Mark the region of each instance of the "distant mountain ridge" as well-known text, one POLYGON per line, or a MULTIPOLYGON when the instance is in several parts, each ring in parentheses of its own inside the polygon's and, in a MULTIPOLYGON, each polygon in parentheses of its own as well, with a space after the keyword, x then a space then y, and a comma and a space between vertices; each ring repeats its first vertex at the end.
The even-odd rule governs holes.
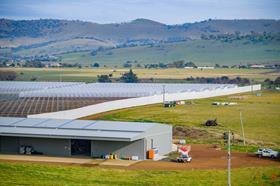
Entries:
POLYGON ((93 37, 105 40, 112 40, 117 41, 131 39, 154 39, 163 40, 169 37, 195 38, 199 38, 201 34, 210 34, 233 33, 237 31, 242 34, 246 34, 252 31, 257 32, 280 32, 280 20, 210 20, 193 23, 187 23, 180 25, 167 25, 147 19, 137 19, 130 22, 118 24, 113 23, 111 24, 102 24, 79 21, 72 21, 51 19, 29 20, 16 20, 0 19, 0 38, 7 38, 30 37, 36 38, 41 37, 51 37, 54 39, 66 39, 78 37, 93 37))
POLYGON ((280 32, 280 20, 214 20, 210 19, 205 21, 175 25, 168 25, 151 20, 145 19, 137 19, 130 22, 123 23, 101 24, 89 22, 52 19, 26 20, 18 20, 0 19, 0 44, 1 48, 8 48, 12 49, 12 54, 25 56, 40 55, 52 55, 76 51, 95 50, 101 47, 106 48, 117 47, 120 45, 136 45, 149 44, 161 42, 174 42, 192 39, 200 39, 202 35, 208 35, 231 34, 238 33, 243 36, 252 32, 259 33, 267 32, 268 33, 276 33, 280 32))

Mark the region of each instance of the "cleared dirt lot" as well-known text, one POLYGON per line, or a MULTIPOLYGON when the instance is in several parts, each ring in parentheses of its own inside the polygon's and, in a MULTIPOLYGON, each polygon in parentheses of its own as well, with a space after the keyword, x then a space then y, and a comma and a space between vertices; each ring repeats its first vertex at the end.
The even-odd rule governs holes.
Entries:
MULTIPOLYGON (((94 166, 98 166, 106 168, 116 168, 136 170, 176 170, 199 169, 223 169, 227 168, 227 152, 222 150, 217 150, 211 145, 192 145, 192 151, 190 155, 193 157, 193 161, 190 163, 178 163, 166 160, 159 161, 155 161, 149 160, 136 162, 132 161, 122 160, 94 160, 90 158, 71 158, 35 156, 9 155, 0 155, 0 161, 5 161, 14 162, 18 161, 29 162, 52 163, 63 165, 78 165, 88 167, 94 166)), ((235 168, 247 167, 266 166, 280 166, 280 162, 275 160, 265 159, 260 159, 252 155, 244 153, 232 152, 232 167, 235 168)))
MULTIPOLYGON (((222 150, 217 150, 211 145, 201 145, 195 144, 197 145, 192 145, 192 150, 189 156, 192 156, 193 160, 191 163, 179 163, 168 161, 143 161, 126 168, 131 169, 142 169, 169 170, 173 170, 196 169, 222 169, 227 168, 227 152, 222 150)), ((280 166, 280 162, 278 161, 267 159, 260 159, 254 156, 249 154, 236 152, 231 152, 232 158, 232 168, 246 167, 276 165, 280 166)))

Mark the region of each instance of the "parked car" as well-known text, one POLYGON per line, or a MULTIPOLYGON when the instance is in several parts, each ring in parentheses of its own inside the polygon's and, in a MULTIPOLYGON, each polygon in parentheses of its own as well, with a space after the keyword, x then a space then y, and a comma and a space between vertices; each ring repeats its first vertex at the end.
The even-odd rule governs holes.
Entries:
POLYGON ((272 149, 261 148, 257 150, 258 151, 254 153, 260 158, 262 157, 277 158, 279 156, 279 152, 277 151, 272 150, 272 149))
POLYGON ((177 156, 176 161, 179 162, 184 163, 188 162, 188 163, 192 161, 192 157, 186 155, 182 155, 178 157, 177 156))

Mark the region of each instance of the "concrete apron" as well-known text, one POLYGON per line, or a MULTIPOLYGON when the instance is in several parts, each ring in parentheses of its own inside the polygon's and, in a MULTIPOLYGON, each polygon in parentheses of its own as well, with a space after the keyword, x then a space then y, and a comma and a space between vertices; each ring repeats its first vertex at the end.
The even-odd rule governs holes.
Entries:
POLYGON ((56 163, 75 164, 97 165, 116 166, 129 166, 135 163, 139 162, 140 161, 124 160, 118 160, 120 159, 114 160, 94 159, 86 157, 58 157, 44 156, 24 155, 16 155, 4 154, 0 154, 0 160, 15 161, 20 161, 41 162, 56 163))

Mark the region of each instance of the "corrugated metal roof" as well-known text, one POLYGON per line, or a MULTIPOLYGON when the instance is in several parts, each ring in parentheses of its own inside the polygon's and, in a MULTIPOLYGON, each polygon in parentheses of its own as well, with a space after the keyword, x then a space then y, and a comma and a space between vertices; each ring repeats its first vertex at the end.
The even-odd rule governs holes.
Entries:
MULTIPOLYGON (((0 136, 15 136, 38 137, 61 138, 72 138, 100 140, 130 141, 132 141, 146 137, 145 136, 145 132, 154 127, 157 126, 159 127, 164 125, 153 123, 129 122, 98 121, 90 120, 80 120, 42 119, 26 118, 22 118, 0 117, 0 136)), ((164 126, 162 130, 167 130, 164 126)))
POLYGON ((101 131, 79 130, 60 129, 42 128, 35 128, 13 127, 1 127, 0 135, 5 136, 31 137, 51 138, 76 139, 83 139, 100 140, 121 141, 133 141, 139 139, 141 139, 141 133, 133 132, 123 132, 105 131, 101 131))
POLYGON ((0 125, 4 126, 7 125, 12 125, 18 122, 26 119, 27 118, 22 118, 8 117, 1 117, 0 120, 0 125))

